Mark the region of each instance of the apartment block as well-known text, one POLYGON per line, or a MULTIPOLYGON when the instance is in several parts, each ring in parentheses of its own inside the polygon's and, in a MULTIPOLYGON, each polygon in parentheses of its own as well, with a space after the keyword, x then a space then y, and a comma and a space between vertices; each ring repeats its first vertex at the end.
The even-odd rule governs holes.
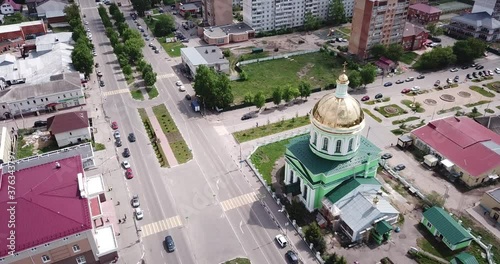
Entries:
POLYGON ((322 19, 326 19, 328 14, 329 0, 243 0, 243 22, 253 28, 256 32, 260 32, 298 27, 303 25, 306 12, 311 12, 313 16, 318 17, 322 19))
POLYGON ((378 44, 388 45, 395 43, 401 43, 405 26, 407 11, 409 4, 409 0, 359 0, 355 2, 351 34, 349 45, 349 53, 353 54, 364 60, 369 57, 369 50, 373 45, 378 44))
POLYGON ((202 10, 203 18, 206 23, 211 26, 222 26, 232 24, 233 20, 232 12, 233 0, 202 0, 202 10))
POLYGON ((486 12, 490 15, 496 20, 500 20, 500 0, 475 0, 474 3, 473 10, 472 8, 472 13, 486 12))

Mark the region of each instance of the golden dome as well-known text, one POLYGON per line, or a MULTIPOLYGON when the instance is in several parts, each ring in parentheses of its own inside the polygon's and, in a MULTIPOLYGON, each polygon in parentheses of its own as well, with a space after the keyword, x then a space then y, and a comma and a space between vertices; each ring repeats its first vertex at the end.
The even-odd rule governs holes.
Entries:
MULTIPOLYGON (((334 93, 326 95, 316 103, 312 111, 311 122, 320 129, 329 131, 332 130, 336 131, 357 130, 356 128, 362 129, 364 126, 364 114, 358 101, 349 95, 342 98, 337 97, 334 93)), ((339 78, 339 81, 342 77, 342 74, 339 78)))
POLYGON ((340 84, 347 84, 349 80, 348 81, 348 77, 345 73, 345 70, 344 73, 341 74, 338 78, 337 82, 340 84))

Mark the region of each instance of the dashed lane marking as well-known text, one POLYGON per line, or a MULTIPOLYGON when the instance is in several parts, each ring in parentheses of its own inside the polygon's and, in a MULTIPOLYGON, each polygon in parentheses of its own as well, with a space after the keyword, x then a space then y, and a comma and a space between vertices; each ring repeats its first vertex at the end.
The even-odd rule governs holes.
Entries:
POLYGON ((258 197, 255 192, 251 192, 253 193, 248 193, 240 196, 229 199, 225 201, 221 202, 221 204, 223 211, 228 211, 239 207, 248 204, 252 203, 260 199, 258 197))
POLYGON ((179 216, 175 216, 170 218, 165 219, 145 225, 141 227, 142 232, 141 235, 143 238, 160 232, 180 226, 182 226, 182 220, 179 216))

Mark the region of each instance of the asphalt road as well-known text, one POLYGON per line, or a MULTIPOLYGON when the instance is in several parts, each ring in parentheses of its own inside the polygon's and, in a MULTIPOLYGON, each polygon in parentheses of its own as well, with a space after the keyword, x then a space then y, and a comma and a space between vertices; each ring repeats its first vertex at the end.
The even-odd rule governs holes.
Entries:
MULTIPOLYGON (((90 0, 80 2, 93 36, 93 40, 98 55, 96 59, 106 85, 101 89, 102 101, 102 106, 107 118, 103 122, 109 126, 112 121, 117 121, 123 140, 123 146, 115 149, 115 153, 119 158, 111 161, 106 179, 107 185, 119 186, 124 185, 123 189, 113 188, 114 199, 122 202, 117 210, 120 214, 125 211, 132 217, 132 209, 129 202, 133 194, 138 194, 145 217, 136 224, 129 220, 121 226, 123 236, 119 237, 121 262, 126 263, 134 263, 140 259, 137 250, 129 251, 129 246, 139 248, 147 263, 219 263, 239 256, 248 257, 255 263, 285 263, 284 254, 289 249, 279 249, 273 239, 280 231, 258 199, 270 200, 270 197, 262 197, 259 184, 247 180, 240 171, 238 158, 230 155, 228 150, 235 147, 235 143, 227 142, 227 137, 221 137, 210 123, 198 114, 191 111, 189 104, 184 98, 185 94, 178 91, 175 86, 176 77, 165 52, 156 55, 148 46, 144 47, 144 55, 159 76, 156 86, 160 92, 160 97, 142 102, 133 101, 128 92, 119 93, 127 86, 105 33, 94 2, 90 0), (192 150, 194 159, 185 164, 168 169, 160 169, 136 109, 140 107, 148 107, 165 103, 187 143, 192 150), (121 153, 126 146, 130 149, 132 156, 128 159, 136 177, 129 180, 125 179, 123 169, 117 169, 122 160, 121 153), (176 245, 176 252, 166 254, 162 241, 167 234, 173 235, 176 245), (127 142, 126 137, 131 131, 135 133, 137 141, 133 143, 127 142), (141 238, 138 244, 133 233, 138 233, 141 238), (165 223, 175 218, 175 225, 165 223), (140 231, 134 232, 137 227, 140 231)), ((303 242, 296 240, 301 256, 305 263, 313 263, 303 242)), ((134 26, 131 21, 127 7, 123 7, 123 11, 130 25, 134 26)), ((283 225, 285 221, 282 216, 278 221, 283 225)))

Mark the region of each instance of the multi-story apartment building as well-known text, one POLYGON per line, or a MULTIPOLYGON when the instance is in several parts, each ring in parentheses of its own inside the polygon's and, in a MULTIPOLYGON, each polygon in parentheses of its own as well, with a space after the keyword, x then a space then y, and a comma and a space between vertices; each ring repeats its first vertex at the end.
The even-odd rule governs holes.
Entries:
POLYGON ((326 19, 328 14, 329 0, 243 0, 243 22, 255 29, 256 32, 267 31, 298 27, 304 24, 305 13, 311 12, 312 15, 321 19, 326 19))
POLYGON ((233 0, 202 0, 202 10, 203 18, 206 23, 211 26, 220 26, 232 24, 233 20, 232 12, 233 0))
POLYGON ((472 13, 486 12, 491 15, 494 19, 500 20, 500 0, 475 0, 474 5, 472 11, 472 13))
POLYGON ((369 50, 373 45, 378 44, 388 45, 395 43, 401 43, 405 26, 407 11, 409 4, 408 0, 359 0, 355 2, 351 34, 349 45, 349 52, 363 59, 369 58, 369 50))

